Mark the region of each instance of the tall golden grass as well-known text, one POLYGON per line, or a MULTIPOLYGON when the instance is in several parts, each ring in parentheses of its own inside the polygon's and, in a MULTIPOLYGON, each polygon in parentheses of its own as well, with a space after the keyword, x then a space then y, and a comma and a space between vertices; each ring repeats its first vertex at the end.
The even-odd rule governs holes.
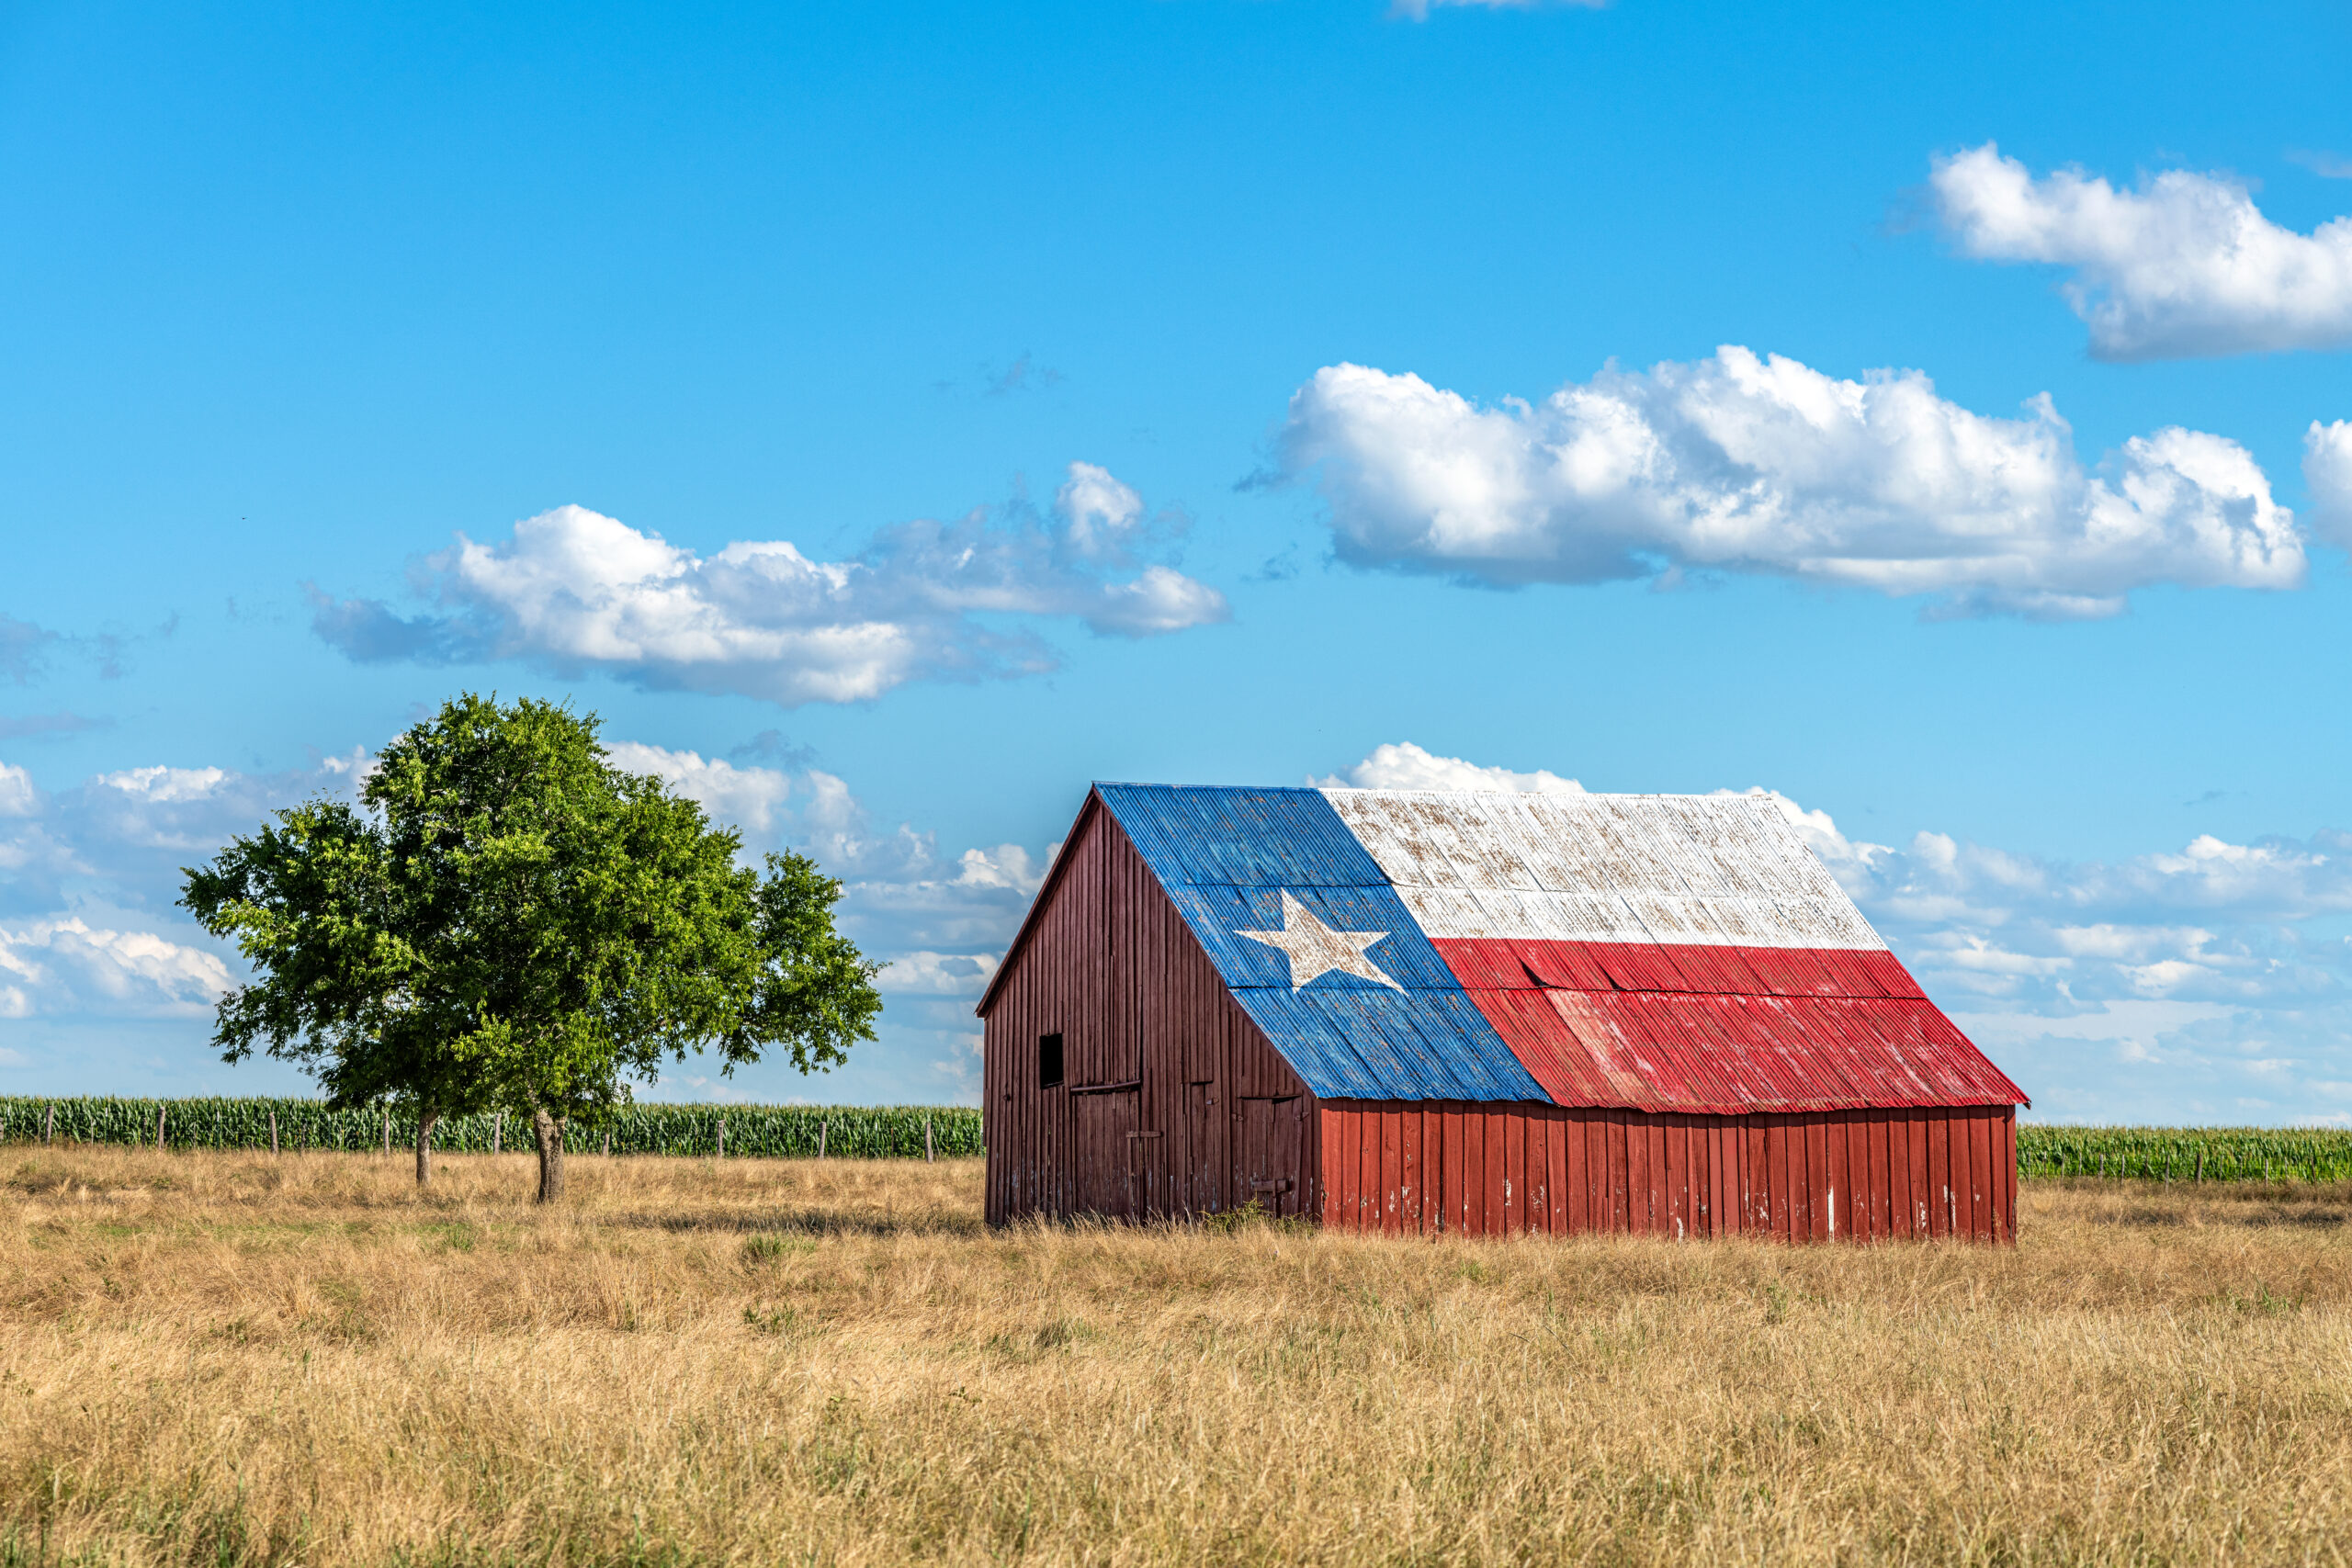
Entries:
POLYGON ((2352 1515, 2352 1191, 2028 1186, 2018 1247, 1790 1247, 1756 1243, 1379 1241, 1257 1224, 1227 1230, 981 1227, 978 1164, 573 1159, 571 1201, 534 1213, 525 1156, 447 1156, 431 1197, 416 1196, 398 1156, 189 1155, 0 1149, 0 1562, 2341 1562, 2352 1515))

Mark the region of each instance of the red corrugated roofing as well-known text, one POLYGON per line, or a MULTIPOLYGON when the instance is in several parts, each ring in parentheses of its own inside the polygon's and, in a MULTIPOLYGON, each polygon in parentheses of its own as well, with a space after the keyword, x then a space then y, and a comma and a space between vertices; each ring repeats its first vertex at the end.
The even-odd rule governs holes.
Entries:
POLYGON ((1434 943, 1510 1048, 1557 1103, 1712 1114, 2023 1102, 2024 1095, 1927 999, 1893 955, 1683 947, 1456 938, 1434 943))

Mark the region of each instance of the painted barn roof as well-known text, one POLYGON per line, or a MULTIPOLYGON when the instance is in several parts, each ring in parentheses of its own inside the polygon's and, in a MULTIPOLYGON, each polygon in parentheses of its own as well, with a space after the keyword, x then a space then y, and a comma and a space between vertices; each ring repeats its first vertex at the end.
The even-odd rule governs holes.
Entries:
POLYGON ((1755 797, 1186 787, 1108 784, 1096 792, 1177 907, 1239 1003, 1315 1093, 1324 1098, 1535 1101, 1706 1113, 2024 1102, 2026 1097, 1934 1006, 1770 800, 1755 797))

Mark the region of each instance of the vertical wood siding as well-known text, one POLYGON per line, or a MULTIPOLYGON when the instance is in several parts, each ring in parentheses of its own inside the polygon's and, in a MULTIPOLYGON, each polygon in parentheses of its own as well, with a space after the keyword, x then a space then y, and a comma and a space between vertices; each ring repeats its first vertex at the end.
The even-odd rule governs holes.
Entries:
POLYGON ((1747 1235, 1798 1242, 1952 1236, 2005 1244, 2016 1240, 2015 1108, 2003 1106, 1839 1111, 1721 1117, 1511 1103, 1319 1100, 1326 1224, 1385 1235, 1635 1234, 1685 1238, 1747 1235))
POLYGON ((988 1156, 987 1218, 993 1224, 1030 1215, 1146 1218, 1216 1213, 1256 1198, 1275 1213, 1310 1216, 1319 1211, 1320 1121, 1306 1087, 1230 996, 1209 959, 1115 820, 1091 800, 1060 853, 1032 931, 997 991, 984 1022, 984 1119, 988 1156), (1064 1036, 1065 1084, 1039 1087, 1036 1040, 1049 1032, 1064 1036))

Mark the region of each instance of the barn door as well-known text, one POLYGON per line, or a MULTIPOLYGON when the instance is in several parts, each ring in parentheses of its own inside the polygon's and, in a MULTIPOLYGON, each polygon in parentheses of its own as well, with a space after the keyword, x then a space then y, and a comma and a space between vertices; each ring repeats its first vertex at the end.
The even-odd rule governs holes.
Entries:
POLYGON ((1241 1099, 1244 1190, 1236 1195, 1238 1202, 1255 1199, 1271 1213, 1292 1217, 1303 1212, 1304 1100, 1295 1097, 1241 1099))
POLYGON ((1079 1210, 1110 1218, 1129 1218, 1139 1212, 1134 1175, 1136 1140, 1128 1135, 1139 1130, 1139 1090, 1133 1089, 1076 1095, 1079 1128, 1079 1210))

